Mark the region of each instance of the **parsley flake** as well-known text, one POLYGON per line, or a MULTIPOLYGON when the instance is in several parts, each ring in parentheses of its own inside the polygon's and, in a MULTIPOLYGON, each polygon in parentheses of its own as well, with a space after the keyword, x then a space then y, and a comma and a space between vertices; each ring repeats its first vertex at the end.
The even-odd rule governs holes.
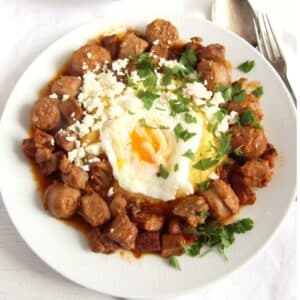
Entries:
POLYGON ((208 190, 211 185, 211 181, 207 180, 209 181, 205 181, 199 184, 197 184, 197 188, 202 192, 206 191, 207 190, 208 190))
POLYGON ((195 159, 194 158, 194 154, 190 149, 188 150, 182 155, 190 159, 191 160, 195 159))
POLYGON ((140 89, 137 93, 138 98, 139 98, 143 101, 144 107, 148 110, 152 107, 154 100, 160 96, 149 91, 141 90, 140 89))
POLYGON ((253 68, 255 65, 255 61, 251 60, 249 60, 243 63, 238 66, 238 69, 246 73, 250 72, 253 68))
POLYGON ((250 109, 246 109, 240 117, 240 119, 239 121, 242 126, 246 126, 249 125, 255 128, 261 128, 261 126, 258 121, 257 121, 255 116, 252 110, 250 109))
POLYGON ((181 267, 179 262, 176 256, 170 256, 169 259, 169 264, 174 268, 178 270, 181 270, 181 267))
POLYGON ((177 172, 179 168, 179 166, 177 162, 174 167, 174 172, 177 172))
POLYGON ((168 178, 169 174, 169 171, 161 164, 160 164, 158 173, 156 174, 158 178, 159 177, 160 177, 164 179, 168 178))
POLYGON ((197 122, 196 117, 192 115, 189 113, 185 113, 184 115, 184 119, 186 123, 195 123, 197 122))
POLYGON ((155 89, 157 84, 157 79, 158 81, 157 75, 153 72, 151 72, 146 78, 143 82, 144 87, 150 89, 155 89))
POLYGON ((195 49, 191 48, 182 53, 182 54, 180 58, 179 62, 187 68, 187 69, 192 70, 194 69, 197 64, 197 54, 195 49))
POLYGON ((193 168, 195 168, 199 170, 206 170, 215 165, 218 163, 220 159, 218 158, 212 159, 214 158, 206 158, 208 159, 203 159, 198 161, 197 163, 193 165, 193 168))
POLYGON ((178 139, 183 139, 181 140, 186 141, 188 140, 194 136, 196 135, 196 133, 188 132, 188 130, 183 128, 181 124, 179 123, 175 126, 174 131, 175 135, 177 138, 178 139))
POLYGON ((263 87, 261 86, 257 88, 253 91, 252 92, 253 95, 257 97, 261 97, 263 94, 263 87))

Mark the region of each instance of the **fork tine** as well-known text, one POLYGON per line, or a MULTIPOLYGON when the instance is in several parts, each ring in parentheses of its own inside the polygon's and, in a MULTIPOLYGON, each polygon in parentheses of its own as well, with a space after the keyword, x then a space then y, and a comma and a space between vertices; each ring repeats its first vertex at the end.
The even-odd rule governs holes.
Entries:
POLYGON ((268 44, 269 44, 270 53, 272 56, 272 60, 274 60, 280 55, 276 49, 276 46, 274 44, 274 40, 275 38, 273 32, 271 32, 270 25, 270 24, 267 20, 267 16, 266 14, 262 14, 262 18, 265 28, 267 38, 269 42, 268 44))
POLYGON ((264 50, 262 44, 260 35, 258 25, 257 17, 253 17, 253 21, 255 33, 257 41, 258 50, 264 55, 264 50))
POLYGON ((265 18, 266 22, 268 25, 269 30, 271 37, 270 41, 272 38, 273 42, 272 44, 273 46, 274 52, 277 52, 277 57, 279 56, 283 57, 283 55, 280 47, 276 38, 275 34, 271 25, 270 19, 269 18, 267 14, 265 14, 265 18), (274 46, 275 43, 275 48, 274 46))
POLYGON ((265 57, 269 60, 272 61, 273 59, 273 57, 270 50, 270 45, 268 37, 266 34, 266 30, 264 21, 263 20, 262 14, 258 14, 257 18, 259 31, 261 39, 261 40, 264 50, 263 52, 265 57))

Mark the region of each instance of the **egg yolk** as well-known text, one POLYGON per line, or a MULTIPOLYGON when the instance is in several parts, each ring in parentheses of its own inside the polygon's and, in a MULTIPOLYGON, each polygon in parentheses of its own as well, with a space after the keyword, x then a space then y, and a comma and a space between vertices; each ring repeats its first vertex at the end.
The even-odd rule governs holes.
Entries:
POLYGON ((156 154, 158 151, 160 147, 160 143, 159 138, 156 133, 154 129, 146 127, 137 127, 132 131, 131 136, 131 148, 132 152, 138 155, 139 159, 152 164, 156 162, 156 154))

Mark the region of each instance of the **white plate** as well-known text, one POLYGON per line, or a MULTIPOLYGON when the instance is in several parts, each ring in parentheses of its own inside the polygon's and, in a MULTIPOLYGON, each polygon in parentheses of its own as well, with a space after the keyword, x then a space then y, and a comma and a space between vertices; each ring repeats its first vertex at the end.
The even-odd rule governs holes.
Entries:
MULTIPOLYGON (((194 36, 202 36, 205 43, 217 42, 226 45, 226 55, 235 66, 249 59, 256 61, 255 69, 246 77, 259 80, 263 84, 265 92, 262 103, 265 116, 263 124, 270 142, 278 149, 280 157, 275 169, 273 180, 267 187, 257 191, 257 201, 254 206, 243 208, 239 217, 251 217, 255 223, 254 230, 237 238, 235 244, 227 251, 229 262, 224 261, 219 255, 213 253, 201 259, 186 257, 179 258, 182 268, 181 272, 172 269, 162 258, 149 255, 138 260, 128 255, 124 258, 118 254, 108 256, 90 252, 84 238, 80 233, 61 222, 49 216, 43 209, 29 165, 21 151, 21 141, 28 133, 30 109, 38 94, 39 89, 47 82, 70 56, 72 52, 88 40, 102 32, 129 25, 143 30, 146 24, 158 16, 131 16, 111 17, 88 24, 68 34, 50 46, 33 62, 17 83, 9 99, 1 121, 0 146, 0 177, 1 191, 7 211, 20 234, 33 251, 52 268, 66 277, 86 287, 105 293, 122 297, 147 298, 151 299, 167 296, 174 296, 192 289, 200 288, 220 278, 241 266, 257 253, 267 242, 281 223, 295 194, 296 168, 296 125, 295 110, 285 87, 273 69, 259 53, 238 37, 210 23, 193 17, 182 15, 172 15, 160 16, 172 21, 180 31, 180 37, 187 39, 194 36)), ((236 78, 244 75, 236 71, 236 78)))

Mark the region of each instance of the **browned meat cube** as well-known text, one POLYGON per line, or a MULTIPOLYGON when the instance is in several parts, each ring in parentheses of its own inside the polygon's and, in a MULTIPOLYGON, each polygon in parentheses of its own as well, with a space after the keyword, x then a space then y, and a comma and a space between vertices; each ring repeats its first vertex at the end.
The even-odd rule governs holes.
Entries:
POLYGON ((94 252, 99 252, 103 253, 108 254, 115 252, 117 250, 118 246, 116 243, 109 239, 105 233, 101 233, 100 229, 98 228, 94 228, 88 233, 87 237, 90 249, 94 252))
POLYGON ((47 131, 52 130, 56 128, 60 125, 61 119, 61 117, 57 101, 49 98, 47 97, 43 97, 34 103, 31 113, 31 119, 32 125, 43 130, 47 131))
POLYGON ((81 86, 82 81, 80 77, 72 76, 60 76, 59 78, 54 81, 51 87, 51 93, 54 93, 60 96, 62 96, 66 95, 70 97, 74 97, 78 95, 80 86, 81 86))
POLYGON ((72 70, 73 73, 76 74, 80 75, 88 71, 92 71, 96 69, 105 63, 110 63, 111 61, 111 56, 108 50, 96 44, 89 44, 84 46, 77 50, 73 53, 71 66, 72 70))
POLYGON ((198 54, 199 52, 202 48, 202 38, 200 37, 193 37, 192 39, 191 37, 191 42, 187 43, 185 47, 187 51, 189 49, 194 49, 198 54))
POLYGON ((110 210, 113 217, 117 216, 117 215, 122 213, 125 212, 126 207, 127 203, 127 202, 124 196, 118 193, 116 194, 115 194, 110 204, 110 210))
POLYGON ((158 44, 163 47, 166 48, 173 46, 175 44, 179 37, 178 31, 176 27, 168 21, 161 19, 157 19, 147 25, 146 32, 146 38, 148 42, 156 44, 158 40, 158 44))
POLYGON ((233 126, 231 129, 232 136, 231 141, 231 145, 234 150, 239 148, 242 153, 246 158, 251 159, 258 158, 263 154, 265 150, 267 145, 267 141, 266 137, 262 128, 242 127, 237 126, 233 126))
POLYGON ((45 203, 45 207, 51 214, 57 218, 60 218, 64 219, 69 218, 75 214, 77 210, 78 206, 78 200, 80 196, 80 191, 76 189, 70 187, 59 182, 56 182, 47 187, 44 197, 45 203))
POLYGON ((161 249, 160 234, 158 231, 153 231, 149 232, 139 232, 136 239, 135 246, 135 250, 138 252, 143 253, 147 253, 160 252, 161 249))
POLYGON ((163 234, 162 237, 162 249, 161 254, 163 257, 178 256, 182 254, 183 252, 184 239, 182 234, 178 233, 179 234, 163 234))
POLYGON ((59 151, 58 152, 52 153, 52 154, 50 159, 39 164, 39 168, 40 168, 42 174, 47 176, 59 170, 59 163, 63 155, 63 153, 59 151))
POLYGON ((126 33, 120 45, 119 56, 121 58, 126 58, 130 56, 131 55, 137 55, 141 54, 147 49, 148 45, 146 41, 141 38, 137 36, 132 32, 127 32, 129 33, 126 33))
POLYGON ((270 166, 273 168, 274 166, 275 160, 278 155, 278 154, 274 146, 273 145, 268 143, 264 153, 262 154, 261 158, 268 161, 270 166))
POLYGON ((158 57, 161 58, 167 59, 169 54, 169 48, 164 48, 159 45, 152 45, 151 50, 150 48, 150 52, 151 52, 158 57))
POLYGON ((204 198, 201 196, 191 195, 193 196, 188 196, 178 200, 177 204, 174 206, 173 211, 174 215, 175 215, 179 216, 185 219, 188 224, 194 227, 203 222, 203 217, 199 216, 201 212, 207 212, 209 208, 204 198))
POLYGON ((235 111, 239 113, 241 116, 245 111, 245 110, 249 109, 254 113, 255 117, 257 120, 261 120, 263 118, 263 114, 261 109, 260 106, 260 102, 258 98, 251 94, 247 95, 246 95, 245 99, 241 102, 239 103, 232 101, 229 102, 226 108, 229 111, 235 111))
POLYGON ((132 250, 135 246, 135 242, 137 235, 138 231, 136 227, 129 219, 126 215, 122 214, 121 214, 116 217, 115 218, 112 223, 108 233, 108 237, 119 244, 125 249, 132 250))
POLYGON ((34 131, 33 136, 33 140, 36 148, 44 148, 53 149, 55 142, 53 136, 49 135, 49 134, 37 128, 34 131))
POLYGON ((211 188, 202 193, 203 194, 208 203, 211 212, 214 217, 221 221, 225 219, 233 214, 237 213, 239 209, 239 200, 237 196, 230 186, 230 185, 219 179, 220 180, 214 180, 211 188))
POLYGON ((145 229, 143 230, 150 231, 159 231, 163 227, 164 221, 164 217, 159 215, 148 213, 140 212, 135 215, 135 219, 134 220, 136 223, 138 228, 145 229))
POLYGON ((47 148, 37 148, 35 154, 35 161, 38 163, 40 163, 50 160, 52 156, 52 150, 47 148))
POLYGON ((95 227, 101 225, 105 223, 110 219, 111 215, 107 204, 98 194, 94 193, 90 193, 85 195, 80 198, 80 213, 85 220, 91 225, 95 227))
POLYGON ((232 72, 230 63, 226 61, 220 61, 216 62, 211 60, 207 60, 203 59, 203 60, 199 62, 197 68, 204 81, 206 80, 207 82, 207 88, 213 92, 215 88, 218 84, 229 85, 231 84, 231 72, 232 72))
POLYGON ((223 45, 217 44, 210 44, 210 45, 203 47, 202 46, 198 53, 200 55, 198 56, 199 60, 201 60, 203 59, 215 61, 224 61, 225 59, 225 49, 223 45))
POLYGON ((35 158, 35 154, 36 150, 33 139, 31 138, 29 139, 24 139, 22 144, 22 148, 23 152, 28 158, 33 159, 35 158))
POLYGON ((268 161, 260 159, 261 160, 251 160, 246 162, 240 169, 245 181, 249 186, 258 187, 263 187, 267 185, 271 180, 273 173, 271 166, 270 166, 268 161))
POLYGON ((232 188, 236 194, 238 196, 240 205, 250 205, 254 204, 256 200, 256 196, 254 192, 248 185, 240 174, 236 173, 235 173, 231 176, 230 180, 230 184, 232 188))
POLYGON ((88 181, 88 173, 81 168, 82 167, 73 166, 69 168, 68 172, 62 172, 62 178, 63 182, 71 186, 72 187, 80 189, 85 189, 86 185, 88 181))
POLYGON ((169 221, 168 228, 168 233, 170 234, 174 234, 181 233, 182 231, 182 226, 181 221, 177 218, 173 218, 169 221))
POLYGON ((114 35, 106 36, 103 37, 101 43, 102 41, 102 46, 107 49, 110 53, 113 60, 117 58, 118 56, 119 51, 120 41, 117 35, 115 33, 114 35))
POLYGON ((90 165, 89 176, 90 174, 90 181, 93 188, 104 197, 107 195, 109 189, 112 185, 113 181, 112 169, 110 164, 107 159, 103 159, 99 162, 97 162, 90 165))
POLYGON ((73 150, 75 146, 76 134, 73 132, 69 130, 59 130, 55 135, 55 140, 58 146, 60 147, 67 152, 73 150))
POLYGON ((60 107, 61 112, 67 121, 69 125, 73 124, 73 123, 82 118, 83 112, 80 104, 76 99, 72 98, 65 101, 61 102, 60 107))

